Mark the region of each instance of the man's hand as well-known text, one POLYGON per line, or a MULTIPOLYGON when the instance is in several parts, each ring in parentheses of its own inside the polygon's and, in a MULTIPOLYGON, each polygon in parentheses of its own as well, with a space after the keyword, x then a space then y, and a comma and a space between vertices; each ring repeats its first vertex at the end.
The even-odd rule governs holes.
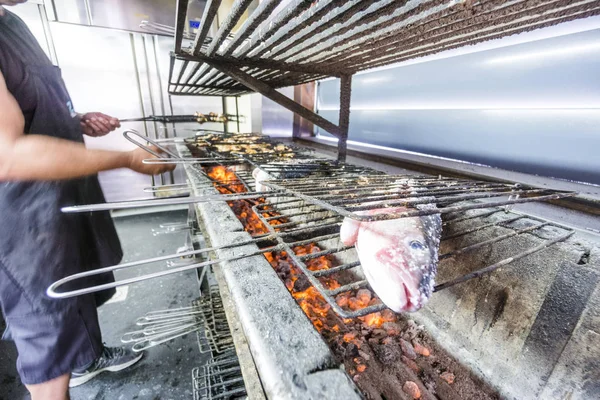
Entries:
MULTIPOLYGON (((175 164, 144 164, 142 160, 151 159, 155 159, 155 157, 143 149, 139 148, 134 150, 129 153, 130 159, 129 164, 129 168, 137 172, 142 173, 148 175, 157 175, 166 172, 174 170, 176 166, 175 164)), ((161 151, 154 146, 150 146, 155 152, 160 153, 161 151)))
POLYGON ((98 137, 103 136, 113 131, 117 128, 121 126, 118 119, 99 112, 91 112, 93 113, 88 113, 81 116, 81 126, 83 131, 85 135, 93 137, 98 137))

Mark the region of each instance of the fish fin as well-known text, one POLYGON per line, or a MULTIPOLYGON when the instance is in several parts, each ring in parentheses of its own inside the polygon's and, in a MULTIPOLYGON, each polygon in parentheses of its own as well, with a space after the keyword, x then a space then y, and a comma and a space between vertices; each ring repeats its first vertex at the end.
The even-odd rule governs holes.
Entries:
POLYGON ((357 240, 358 234, 359 229, 361 222, 350 218, 345 217, 340 230, 340 238, 343 244, 347 246, 350 246, 355 244, 357 240))

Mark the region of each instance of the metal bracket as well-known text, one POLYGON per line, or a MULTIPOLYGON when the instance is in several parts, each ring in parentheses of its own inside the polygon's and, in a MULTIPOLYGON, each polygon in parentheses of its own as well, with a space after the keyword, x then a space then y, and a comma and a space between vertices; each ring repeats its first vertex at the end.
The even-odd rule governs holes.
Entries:
POLYGON ((335 136, 339 140, 338 145, 338 161, 344 162, 346 158, 346 146, 348 134, 351 92, 351 75, 347 74, 341 75, 340 104, 340 110, 339 125, 335 125, 321 116, 299 104, 295 101, 282 94, 266 83, 255 78, 237 67, 210 59, 205 59, 205 62, 214 68, 228 75, 240 83, 270 99, 280 105, 308 120, 335 136))

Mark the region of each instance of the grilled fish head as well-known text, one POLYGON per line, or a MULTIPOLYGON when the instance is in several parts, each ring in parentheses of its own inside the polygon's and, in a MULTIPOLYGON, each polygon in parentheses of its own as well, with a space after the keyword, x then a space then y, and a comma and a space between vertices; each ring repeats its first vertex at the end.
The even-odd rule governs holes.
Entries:
MULTIPOLYGON (((413 312, 419 310, 429 299, 433 291, 434 279, 437 272, 438 252, 441 233, 441 218, 439 213, 427 216, 375 221, 360 221, 345 219, 340 233, 342 241, 347 245, 355 244, 364 273, 372 288, 386 305, 395 312, 413 312)), ((366 211, 362 213, 371 215, 406 211, 406 208, 386 208, 366 211)))

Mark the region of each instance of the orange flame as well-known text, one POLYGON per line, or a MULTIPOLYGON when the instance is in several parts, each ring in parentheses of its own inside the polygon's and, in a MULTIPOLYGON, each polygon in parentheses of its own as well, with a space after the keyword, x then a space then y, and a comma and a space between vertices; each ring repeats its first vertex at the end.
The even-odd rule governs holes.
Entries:
MULTIPOLYGON (((284 281, 287 288, 315 327, 320 332, 327 332, 341 338, 345 342, 355 344, 359 349, 363 339, 358 337, 356 332, 346 332, 347 328, 340 328, 341 321, 332 315, 331 307, 319 292, 311 285, 305 288, 308 282, 300 282, 296 284, 303 274, 285 251, 263 253, 266 259, 284 281)), ((264 203, 265 199, 232 201, 228 203, 242 223, 246 231, 253 235, 268 233, 269 231, 252 209, 254 205, 264 203)), ((220 183, 216 188, 222 193, 238 193, 246 191, 244 185, 239 181, 235 172, 224 167, 218 166, 207 169, 208 175, 215 181, 220 183)), ((336 298, 336 303, 344 309, 357 310, 379 302, 368 289, 362 289, 357 291, 341 293, 336 298)), ((386 322, 391 322, 397 320, 395 314, 388 310, 357 318, 370 329, 379 328, 386 322)), ((334 258, 330 255, 323 255, 304 261, 311 271, 325 270, 334 267, 334 258)), ((314 243, 293 247, 294 253, 299 256, 319 253, 322 249, 314 243)), ((342 285, 335 279, 328 277, 318 278, 324 286, 330 290, 338 288, 342 285)), ((289 222, 283 215, 281 219, 270 220, 270 224, 274 226, 289 222)), ((264 217, 272 217, 280 215, 267 209, 263 214, 264 217)), ((357 366, 358 372, 362 372, 367 368, 363 363, 357 366)), ((349 324, 356 321, 351 319, 344 319, 342 323, 349 324)))

